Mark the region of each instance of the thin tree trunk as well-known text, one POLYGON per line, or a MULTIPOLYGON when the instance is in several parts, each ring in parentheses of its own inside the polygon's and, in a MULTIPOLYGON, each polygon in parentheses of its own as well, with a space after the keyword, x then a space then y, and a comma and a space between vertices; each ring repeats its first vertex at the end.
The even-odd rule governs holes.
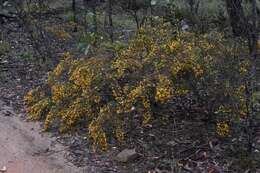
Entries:
POLYGON ((77 16, 76 12, 77 14, 76 9, 76 0, 72 0, 72 5, 73 17, 73 21, 75 25, 74 30, 74 32, 77 32, 77 24, 76 26, 77 22, 77 16))
POLYGON ((96 6, 97 5, 95 0, 93 0, 92 2, 91 0, 91 5, 93 16, 92 21, 93 19, 93 23, 95 36, 94 35, 95 39, 93 44, 94 48, 96 46, 96 42, 98 31, 97 15, 96 6))
POLYGON ((84 12, 84 23, 85 31, 87 34, 88 24, 87 18, 88 8, 88 0, 83 0, 84 12))
POLYGON ((242 0, 226 0, 226 4, 228 15, 229 13, 230 22, 234 36, 244 36, 248 37, 249 30, 248 25, 248 24, 245 17, 242 5, 242 0))
POLYGON ((153 12, 152 0, 149 0, 150 16, 150 24, 153 28, 154 25, 153 18, 154 10, 153 12))
POLYGON ((104 27, 107 31, 109 35, 111 42, 114 42, 113 29, 113 19, 112 14, 113 10, 112 5, 112 0, 107 0, 106 9, 105 21, 104 22, 104 27), (107 20, 107 16, 108 18, 108 23, 107 20))
POLYGON ((93 0, 92 5, 93 19, 94 31, 96 34, 98 29, 97 24, 97 19, 96 6, 96 2, 94 1, 93 0))
POLYGON ((195 5, 195 0, 188 0, 189 5, 191 14, 194 15, 195 13, 195 7, 194 9, 195 5))
POLYGON ((248 132, 249 130, 248 139, 248 152, 251 153, 253 152, 254 132, 255 130, 254 124, 256 120, 256 110, 254 109, 253 96, 254 93, 256 88, 256 82, 257 84, 256 77, 256 69, 257 49, 257 38, 258 40, 257 31, 257 9, 256 0, 252 0, 252 28, 249 37, 249 48, 251 59, 251 65, 250 84, 250 96, 251 94, 250 103, 250 110, 249 123, 249 127, 248 132))
POLYGON ((138 11, 135 10, 133 13, 133 16, 135 20, 137 29, 141 28, 140 27, 140 25, 138 17, 138 11))

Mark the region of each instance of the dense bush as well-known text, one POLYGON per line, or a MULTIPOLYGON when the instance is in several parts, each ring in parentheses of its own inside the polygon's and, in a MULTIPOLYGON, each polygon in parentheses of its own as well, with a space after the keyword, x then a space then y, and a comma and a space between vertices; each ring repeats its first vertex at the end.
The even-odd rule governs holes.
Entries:
POLYGON ((236 58, 243 50, 240 43, 235 44, 224 38, 223 34, 214 32, 203 35, 198 35, 191 33, 176 33, 165 24, 159 28, 141 28, 135 38, 129 42, 128 46, 115 52, 115 57, 111 58, 103 57, 97 57, 82 59, 77 59, 68 53, 64 53, 64 58, 49 76, 44 86, 31 90, 24 99, 28 106, 27 110, 32 120, 44 120, 46 129, 58 124, 60 130, 64 132, 83 124, 87 128, 95 146, 99 146, 103 149, 107 149, 110 138, 115 138, 119 141, 123 141, 127 137, 126 130, 129 126, 130 120, 137 115, 141 115, 140 127, 158 119, 157 110, 172 108, 179 109, 174 105, 179 104, 178 100, 192 100, 193 105, 182 104, 183 107, 187 107, 191 110, 196 107, 203 107, 204 113, 198 116, 207 116, 217 120, 217 132, 222 136, 227 136, 229 132, 229 124, 231 120, 241 117, 246 116, 245 91, 244 81, 246 77, 248 62, 236 58))

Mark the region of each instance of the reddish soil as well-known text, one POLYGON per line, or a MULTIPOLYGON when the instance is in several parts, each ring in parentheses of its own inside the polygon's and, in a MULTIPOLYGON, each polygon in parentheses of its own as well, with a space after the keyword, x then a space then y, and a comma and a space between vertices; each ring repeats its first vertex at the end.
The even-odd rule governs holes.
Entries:
POLYGON ((15 114, 13 108, 6 106, 0 99, 0 172, 12 173, 70 173, 87 172, 92 171, 85 168, 78 168, 71 164, 66 162, 64 158, 65 147, 60 144, 56 143, 53 138, 49 137, 47 133, 40 133, 40 128, 39 124, 26 122, 21 119, 15 114), (8 169, 5 171, 1 171, 5 167, 8 169))

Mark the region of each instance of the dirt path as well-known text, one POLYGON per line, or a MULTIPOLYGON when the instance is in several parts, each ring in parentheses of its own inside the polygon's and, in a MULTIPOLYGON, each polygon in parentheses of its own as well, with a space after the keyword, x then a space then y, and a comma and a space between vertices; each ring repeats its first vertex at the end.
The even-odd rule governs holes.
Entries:
POLYGON ((41 134, 39 124, 35 123, 31 123, 25 122, 15 115, 13 109, 7 106, 0 100, 0 170, 5 167, 7 168, 6 173, 81 173, 88 172, 92 171, 85 168, 78 168, 67 162, 64 158, 64 153, 65 151, 63 146, 57 143, 55 143, 53 138, 48 137, 48 134, 41 134))

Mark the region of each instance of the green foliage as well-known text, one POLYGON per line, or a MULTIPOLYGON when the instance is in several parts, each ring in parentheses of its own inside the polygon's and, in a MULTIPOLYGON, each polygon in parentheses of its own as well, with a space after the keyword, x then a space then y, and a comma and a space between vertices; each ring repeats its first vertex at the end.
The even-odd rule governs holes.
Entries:
POLYGON ((11 46, 8 42, 2 41, 0 41, 0 56, 3 55, 4 55, 10 51, 11 47, 11 46))
POLYGON ((20 56, 21 58, 27 61, 32 61, 33 59, 33 54, 30 52, 23 52, 20 56))
POLYGON ((48 4, 52 1, 48 0, 42 1, 36 0, 31 0, 30 2, 26 3, 26 8, 24 9, 28 12, 33 13, 41 13, 48 10, 49 8, 48 4))
MULTIPOLYGON (((223 33, 211 33, 203 35, 197 35, 193 33, 176 33, 165 23, 162 27, 149 28, 141 28, 135 38, 129 42, 128 46, 117 49, 113 58, 101 57, 95 57, 87 59, 75 59, 68 53, 64 53, 64 58, 48 77, 44 89, 38 88, 29 92, 25 98, 28 108, 27 110, 31 119, 44 119, 46 129, 50 128, 53 124, 59 122, 58 126, 62 132, 73 129, 80 124, 85 124, 93 141, 94 145, 106 149, 111 138, 115 138, 119 141, 123 141, 127 137, 126 130, 131 125, 129 120, 137 114, 142 115, 142 119, 139 123, 140 126, 147 125, 153 121, 160 120, 156 114, 157 110, 167 109, 177 104, 176 99, 192 99, 216 117, 219 121, 217 132, 222 136, 228 135, 229 131, 228 123, 220 123, 231 121, 234 117, 245 116, 245 102, 243 81, 247 74, 247 62, 242 62, 235 58, 243 49, 224 38, 223 33)), ((193 105, 182 105, 190 107, 193 105)))
POLYGON ((80 38, 79 40, 79 44, 78 46, 80 50, 80 51, 85 52, 87 47, 95 45, 99 45, 104 39, 104 38, 101 34, 89 32, 87 33, 83 33, 80 38))
POLYGON ((223 1, 206 0, 200 1, 195 0, 194 3, 197 4, 198 2, 198 6, 194 5, 194 11, 192 14, 191 9, 191 8, 189 4, 189 1, 181 0, 172 0, 170 5, 169 6, 169 13, 167 17, 167 20, 171 21, 173 24, 177 23, 181 20, 185 19, 191 27, 190 29, 191 29, 205 33, 206 32, 210 29, 215 28, 213 29, 220 28, 221 28, 223 32, 223 28, 228 27, 227 16, 225 8, 225 2, 223 1))

